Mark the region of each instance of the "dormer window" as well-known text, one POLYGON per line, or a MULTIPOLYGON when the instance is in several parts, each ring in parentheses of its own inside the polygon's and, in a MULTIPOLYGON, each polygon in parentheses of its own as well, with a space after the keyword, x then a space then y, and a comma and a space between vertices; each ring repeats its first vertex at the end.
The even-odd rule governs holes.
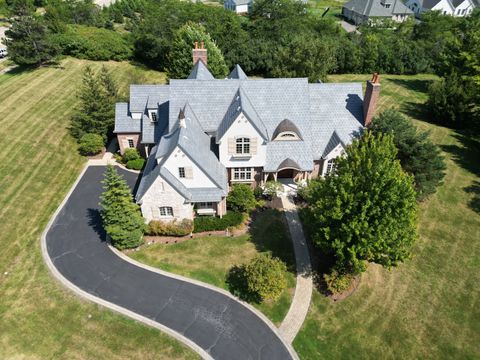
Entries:
POLYGON ((297 134, 295 132, 291 131, 284 131, 286 132, 282 132, 279 134, 277 136, 274 140, 287 140, 285 141, 294 140, 301 140, 297 134))
POLYGON ((285 119, 279 123, 273 134, 272 139, 275 141, 297 141, 302 139, 300 132, 297 126, 290 120, 285 119))
POLYGON ((391 4, 385 4, 385 8, 388 8, 386 9, 390 8, 391 4))
POLYGON ((151 112, 150 113, 150 118, 152 122, 157 122, 157 112, 153 111, 151 112))

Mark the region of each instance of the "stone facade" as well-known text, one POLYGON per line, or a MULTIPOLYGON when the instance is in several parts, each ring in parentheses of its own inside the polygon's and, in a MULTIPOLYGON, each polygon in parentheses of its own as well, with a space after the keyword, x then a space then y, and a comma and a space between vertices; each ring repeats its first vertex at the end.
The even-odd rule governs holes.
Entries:
POLYGON ((125 149, 130 148, 129 141, 130 140, 132 140, 135 148, 144 156, 146 155, 145 152, 144 147, 140 142, 140 134, 130 133, 124 133, 120 134, 117 134, 117 138, 120 150, 120 152, 123 156, 125 149))

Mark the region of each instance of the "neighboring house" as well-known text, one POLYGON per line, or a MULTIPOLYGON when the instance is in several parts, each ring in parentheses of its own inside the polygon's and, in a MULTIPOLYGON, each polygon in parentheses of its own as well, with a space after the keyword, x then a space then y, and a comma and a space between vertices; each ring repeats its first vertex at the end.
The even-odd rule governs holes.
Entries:
POLYGON ((249 79, 238 64, 226 79, 214 79, 207 67, 207 49, 193 49, 194 66, 189 78, 181 80, 170 79, 170 85, 130 85, 130 103, 118 103, 116 107, 115 129, 122 153, 127 147, 136 147, 148 157, 136 197, 146 220, 159 219, 167 220, 193 218, 195 214, 223 215, 226 211, 226 196, 232 184, 247 183, 254 187, 271 180, 286 178, 299 181, 325 175, 334 169, 336 157, 343 153, 344 148, 371 122, 381 88, 377 76, 368 82, 364 101, 361 83, 309 83, 307 78, 249 79))
POLYGON ((427 11, 438 11, 442 14, 447 15, 462 17, 469 15, 475 8, 479 6, 478 2, 475 0, 407 0, 406 5, 418 16, 427 11))
POLYGON ((343 5, 342 11, 342 15, 348 20, 352 22, 356 25, 367 23, 371 23, 388 19, 398 22, 402 22, 406 20, 411 16, 414 15, 413 11, 409 8, 400 0, 352 0, 343 5))
POLYGON ((245 14, 249 12, 250 7, 253 2, 253 0, 225 0, 224 3, 224 7, 225 9, 233 11, 238 14, 245 14))

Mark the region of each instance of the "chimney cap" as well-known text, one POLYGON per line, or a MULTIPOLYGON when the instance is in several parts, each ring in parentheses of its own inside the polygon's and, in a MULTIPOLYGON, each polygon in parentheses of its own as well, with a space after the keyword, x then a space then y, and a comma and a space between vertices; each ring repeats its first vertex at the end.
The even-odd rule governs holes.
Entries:
POLYGON ((380 83, 379 79, 380 81, 380 75, 376 72, 374 72, 372 76, 371 82, 374 84, 378 84, 380 83))
POLYGON ((194 48, 197 49, 198 49, 198 41, 195 41, 194 44, 194 48))

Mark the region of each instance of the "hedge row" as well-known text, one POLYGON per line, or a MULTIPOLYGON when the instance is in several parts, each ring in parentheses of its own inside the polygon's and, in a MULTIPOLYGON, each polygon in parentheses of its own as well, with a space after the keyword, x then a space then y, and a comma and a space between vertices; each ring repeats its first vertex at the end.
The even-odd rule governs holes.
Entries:
POLYGON ((230 211, 221 218, 212 216, 197 216, 194 220, 194 233, 209 231, 216 231, 225 230, 231 227, 235 227, 241 224, 244 220, 244 216, 242 213, 230 211))
POLYGON ((191 233, 193 229, 193 222, 188 219, 184 219, 179 222, 174 221, 170 222, 165 222, 158 220, 153 220, 149 222, 148 229, 148 235, 167 236, 185 236, 191 233))

